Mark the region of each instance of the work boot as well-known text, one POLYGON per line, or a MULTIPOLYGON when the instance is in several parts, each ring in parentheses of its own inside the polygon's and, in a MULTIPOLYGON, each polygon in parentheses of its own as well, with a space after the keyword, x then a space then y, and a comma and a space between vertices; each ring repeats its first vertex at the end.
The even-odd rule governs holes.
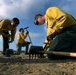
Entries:
POLYGON ((3 52, 2 53, 5 57, 5 52, 3 52))

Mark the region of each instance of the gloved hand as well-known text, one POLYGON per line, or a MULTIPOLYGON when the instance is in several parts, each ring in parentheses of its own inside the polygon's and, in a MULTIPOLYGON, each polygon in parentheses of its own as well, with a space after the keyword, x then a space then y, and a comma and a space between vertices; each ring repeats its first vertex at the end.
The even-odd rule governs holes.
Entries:
POLYGON ((26 33, 27 34, 29 34, 28 30, 26 33))

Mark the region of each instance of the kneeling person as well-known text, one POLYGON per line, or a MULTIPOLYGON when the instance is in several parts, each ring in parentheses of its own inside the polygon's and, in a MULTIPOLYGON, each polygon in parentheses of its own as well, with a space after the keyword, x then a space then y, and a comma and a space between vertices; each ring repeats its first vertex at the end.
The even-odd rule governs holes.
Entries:
POLYGON ((24 29, 22 28, 20 28, 19 31, 17 42, 16 47, 17 45, 17 54, 20 54, 21 50, 22 47, 26 46, 26 53, 25 51, 26 55, 28 53, 28 49, 29 45, 31 42, 28 42, 24 40, 26 39, 28 34, 29 34, 28 30, 25 35, 24 33, 24 29))

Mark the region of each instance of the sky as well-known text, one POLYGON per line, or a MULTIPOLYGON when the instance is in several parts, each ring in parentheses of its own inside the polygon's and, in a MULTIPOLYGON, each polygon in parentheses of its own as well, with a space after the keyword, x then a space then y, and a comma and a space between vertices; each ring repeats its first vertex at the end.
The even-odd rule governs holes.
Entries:
MULTIPOLYGON (((18 25, 16 33, 14 42, 12 43, 10 43, 10 48, 16 50, 16 42, 19 31, 20 28, 24 28, 28 26, 29 27, 28 29, 30 37, 32 41, 33 45, 39 46, 43 46, 44 42, 46 38, 46 24, 40 25, 42 26, 38 26, 34 25, 33 20, 34 22, 34 18, 36 14, 40 14, 39 13, 44 15, 46 11, 49 7, 56 6, 63 10, 64 11, 70 14, 72 14, 76 19, 76 0, 0 0, 0 19, 10 19, 10 20, 14 17, 15 17, 19 18, 20 22, 20 24, 18 25)), ((0 50, 2 50, 2 44, 3 42, 2 43, 2 39, 3 41, 2 36, 0 36, 0 50)), ((28 37, 27 37, 26 41, 30 41, 28 37)), ((26 34, 26 29, 25 32, 26 34)))

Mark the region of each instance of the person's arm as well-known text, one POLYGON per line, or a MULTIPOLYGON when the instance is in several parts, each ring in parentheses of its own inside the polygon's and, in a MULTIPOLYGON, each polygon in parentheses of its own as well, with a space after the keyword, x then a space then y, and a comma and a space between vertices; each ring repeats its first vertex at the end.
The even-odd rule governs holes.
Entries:
POLYGON ((5 37, 11 37, 11 35, 10 34, 6 34, 2 31, 7 31, 5 29, 10 22, 11 21, 7 19, 3 19, 1 20, 0 21, 0 34, 4 36, 5 37))
POLYGON ((23 35, 25 34, 20 33, 21 38, 24 40, 27 36, 27 34, 23 35))
POLYGON ((43 49, 46 51, 50 46, 50 44, 53 42, 51 40, 49 41, 46 39, 43 45, 43 49))
POLYGON ((10 43, 14 41, 16 32, 16 28, 15 27, 12 31, 11 29, 11 40, 8 42, 10 43))
POLYGON ((59 8, 55 7, 51 8, 50 8, 46 11, 46 15, 48 18, 48 23, 47 27, 48 25, 47 30, 47 37, 50 36, 51 37, 55 36, 59 33, 61 32, 64 27, 65 23, 66 24, 65 20, 66 22, 66 17, 67 17, 64 12, 62 12, 59 8))

